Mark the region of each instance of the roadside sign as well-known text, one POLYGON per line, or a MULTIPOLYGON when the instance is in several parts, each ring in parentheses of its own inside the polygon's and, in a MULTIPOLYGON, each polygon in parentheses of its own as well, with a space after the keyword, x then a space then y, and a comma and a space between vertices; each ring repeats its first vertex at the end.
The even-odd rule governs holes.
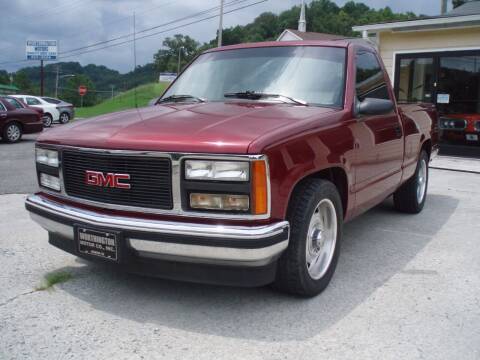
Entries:
POLYGON ((58 44, 57 40, 26 40, 26 60, 37 60, 44 61, 53 60, 57 60, 58 54, 58 44))
POLYGON ((172 82, 176 79, 177 75, 177 73, 160 73, 159 80, 159 82, 172 82))
POLYGON ((78 91, 79 95, 83 97, 84 96, 87 94, 87 87, 83 85, 80 85, 78 89, 78 91))

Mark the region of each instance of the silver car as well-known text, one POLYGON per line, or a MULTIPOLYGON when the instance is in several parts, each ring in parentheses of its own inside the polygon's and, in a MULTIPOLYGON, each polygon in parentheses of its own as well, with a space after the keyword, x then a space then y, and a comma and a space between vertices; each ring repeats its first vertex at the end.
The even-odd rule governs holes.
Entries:
POLYGON ((48 97, 42 97, 40 98, 47 102, 56 105, 57 108, 59 113, 59 121, 62 125, 63 124, 67 123, 74 118, 75 114, 75 112, 73 104, 65 102, 65 101, 59 99, 48 97))

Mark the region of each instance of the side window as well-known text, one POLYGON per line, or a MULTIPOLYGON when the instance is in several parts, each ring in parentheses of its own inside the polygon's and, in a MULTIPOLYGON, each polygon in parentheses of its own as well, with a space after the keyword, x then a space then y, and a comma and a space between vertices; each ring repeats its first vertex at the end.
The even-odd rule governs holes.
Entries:
POLYGON ((27 104, 30 105, 40 105, 41 103, 37 99, 29 97, 27 97, 26 100, 27 104))
POLYGON ((376 56, 370 52, 361 50, 357 53, 356 60, 356 93, 359 100, 362 101, 366 98, 373 98, 390 100, 388 89, 384 73, 376 56))
POLYGON ((0 112, 6 111, 6 109, 2 102, 0 102, 0 112))
POLYGON ((22 109, 23 107, 16 99, 12 98, 6 98, 5 100, 7 101, 18 109, 22 109))

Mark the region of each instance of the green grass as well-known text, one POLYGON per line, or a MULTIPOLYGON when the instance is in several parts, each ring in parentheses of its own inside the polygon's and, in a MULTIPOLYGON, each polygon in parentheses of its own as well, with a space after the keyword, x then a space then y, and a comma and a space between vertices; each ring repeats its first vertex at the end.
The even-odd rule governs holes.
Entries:
POLYGON ((51 289, 55 284, 58 284, 63 283, 71 279, 72 277, 71 273, 59 271, 55 272, 49 273, 45 275, 41 285, 34 290, 38 291, 42 291, 51 289))
MULTIPOLYGON (((131 89, 114 97, 114 98, 105 101, 92 107, 76 108, 76 117, 81 118, 87 118, 109 113, 130 109, 135 107, 135 89, 131 89)), ((138 107, 144 107, 154 98, 159 97, 163 92, 167 85, 164 83, 153 83, 144 85, 136 87, 138 107)))

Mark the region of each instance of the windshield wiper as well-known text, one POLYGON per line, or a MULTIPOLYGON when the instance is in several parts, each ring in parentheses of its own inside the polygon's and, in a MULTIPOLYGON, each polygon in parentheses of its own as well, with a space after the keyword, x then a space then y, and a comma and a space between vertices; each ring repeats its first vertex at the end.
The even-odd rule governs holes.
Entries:
POLYGON ((207 101, 206 100, 195 96, 189 95, 172 95, 165 98, 159 100, 157 103, 158 104, 169 102, 179 102, 191 100, 202 103, 207 101))
POLYGON ((305 101, 297 99, 287 96, 279 94, 274 94, 264 93, 252 91, 246 91, 244 92, 228 93, 224 94, 224 97, 229 98, 247 99, 252 100, 258 100, 268 98, 274 98, 279 99, 284 102, 288 102, 304 106, 308 106, 308 103, 305 101))

